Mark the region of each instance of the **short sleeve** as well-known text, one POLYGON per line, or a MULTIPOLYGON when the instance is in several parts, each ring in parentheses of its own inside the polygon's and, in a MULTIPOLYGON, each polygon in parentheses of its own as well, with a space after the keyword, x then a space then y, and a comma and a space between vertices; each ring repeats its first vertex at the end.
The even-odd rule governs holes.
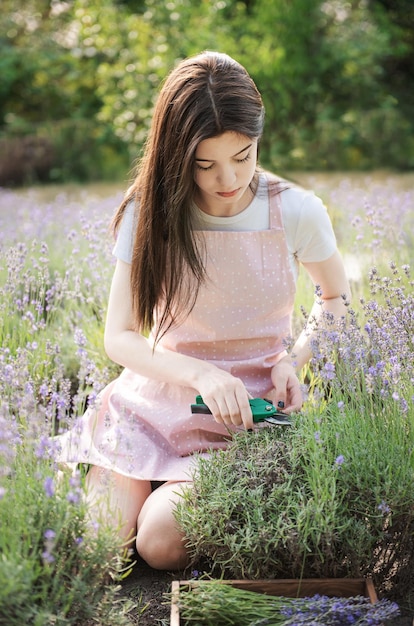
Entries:
POLYGON ((322 201, 313 192, 304 190, 300 188, 289 188, 281 193, 283 225, 285 229, 287 244, 290 252, 300 263, 313 262, 320 262, 329 258, 336 250, 337 244, 331 221, 326 208, 322 201))
POLYGON ((134 236, 135 232, 136 224, 135 218, 134 203, 130 202, 125 209, 121 224, 118 231, 116 241, 112 252, 115 257, 127 263, 131 263, 132 261, 134 236))

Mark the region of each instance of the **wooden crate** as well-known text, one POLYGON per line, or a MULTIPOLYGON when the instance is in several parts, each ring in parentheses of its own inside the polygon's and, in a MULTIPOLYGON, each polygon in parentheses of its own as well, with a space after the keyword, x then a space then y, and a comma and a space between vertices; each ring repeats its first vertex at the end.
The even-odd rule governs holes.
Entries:
MULTIPOLYGON (((361 596, 369 598, 371 603, 377 602, 378 598, 372 580, 368 578, 352 579, 330 579, 304 579, 300 580, 294 579, 264 580, 237 580, 221 581, 225 584, 230 584, 234 587, 254 592, 277 596, 292 597, 305 597, 317 594, 333 597, 345 597, 361 596)), ((184 626, 180 619, 178 602, 180 593, 185 593, 198 585, 197 581, 183 581, 172 581, 172 597, 170 626, 184 626)))

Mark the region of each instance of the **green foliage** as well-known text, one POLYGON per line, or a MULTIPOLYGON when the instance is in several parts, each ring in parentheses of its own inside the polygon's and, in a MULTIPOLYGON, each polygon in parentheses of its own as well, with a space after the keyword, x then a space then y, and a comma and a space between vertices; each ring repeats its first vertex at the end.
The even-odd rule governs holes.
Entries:
POLYGON ((384 57, 384 70, 382 76, 383 83, 394 98, 398 100, 398 108, 408 120, 412 114, 412 108, 414 104, 414 96, 412 86, 414 78, 413 50, 414 46, 413 26, 414 22, 414 6, 411 0, 370 0, 368 5, 381 29, 388 34, 389 44, 388 52, 384 57))
POLYGON ((138 2, 73 0, 70 4, 31 0, 17 8, 12 0, 3 2, 3 18, 0 27, 0 67, 2 78, 0 89, 0 147, 14 158, 0 162, 2 180, 8 184, 36 180, 79 180, 123 177, 139 154, 149 126, 153 104, 162 79, 178 60, 207 48, 228 52, 243 63, 256 81, 264 97, 267 113, 267 125, 261 153, 264 166, 285 169, 365 169, 377 167, 413 168, 413 99, 411 95, 413 42, 406 2, 367 2, 340 3, 333 0, 277 0, 193 2, 181 0, 165 3, 149 0, 138 2), (38 158, 22 139, 29 137, 43 143, 38 158))
POLYGON ((63 626, 83 626, 94 623, 97 617, 100 624, 110 626, 131 624, 126 613, 133 608, 131 603, 122 602, 117 595, 117 589, 111 580, 120 580, 122 547, 114 532, 107 529, 101 529, 99 534, 92 532, 85 505, 81 500, 82 488, 79 475, 69 476, 61 475, 59 483, 47 457, 47 447, 43 448, 41 441, 32 446, 27 440, 14 441, 15 456, 10 467, 10 474, 1 480, 0 523, 2 530, 0 538, 0 623, 9 626, 20 626, 25 623, 41 626, 52 624, 63 626))

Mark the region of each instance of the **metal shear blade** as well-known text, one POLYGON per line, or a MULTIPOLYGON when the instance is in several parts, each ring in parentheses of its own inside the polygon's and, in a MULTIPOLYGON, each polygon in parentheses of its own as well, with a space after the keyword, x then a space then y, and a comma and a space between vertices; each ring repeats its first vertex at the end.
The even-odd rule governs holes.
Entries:
POLYGON ((277 412, 274 415, 266 417, 263 421, 273 425, 291 425, 292 423, 288 415, 286 414, 277 412))

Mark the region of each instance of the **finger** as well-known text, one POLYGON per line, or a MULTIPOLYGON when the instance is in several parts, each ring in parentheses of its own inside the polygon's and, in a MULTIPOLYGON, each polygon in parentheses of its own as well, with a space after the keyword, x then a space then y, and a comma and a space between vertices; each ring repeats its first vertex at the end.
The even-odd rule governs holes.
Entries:
POLYGON ((243 425, 246 430, 253 430, 254 428, 253 416, 252 411, 249 404, 249 408, 246 411, 242 413, 242 421, 243 425))
POLYGON ((235 384, 232 390, 229 389, 227 394, 224 397, 225 403, 220 407, 222 411, 222 418, 225 423, 230 425, 239 426, 245 421, 252 426, 252 416, 249 401, 249 395, 242 381, 240 380, 235 380, 235 384))
POLYGON ((278 409, 283 410, 283 408, 287 406, 288 402, 288 378, 285 376, 278 375, 273 382, 274 386, 273 396, 273 400, 274 404, 278 409))
POLYGON ((242 423, 246 430, 252 430, 254 427, 253 416, 251 407, 248 399, 252 396, 244 391, 240 394, 238 398, 239 413, 241 419, 240 424, 242 423))
POLYGON ((299 385, 294 385, 289 391, 289 401, 288 405, 285 410, 290 413, 291 412, 298 411, 302 408, 303 402, 303 395, 301 389, 299 385))
POLYGON ((242 423, 242 418, 241 409, 238 402, 236 396, 231 397, 227 397, 226 400, 227 412, 225 416, 223 416, 226 424, 232 424, 239 427, 242 423))
POLYGON ((274 404, 278 410, 283 411, 284 411, 288 404, 288 395, 285 389, 281 390, 276 389, 274 393, 274 404))
POLYGON ((245 389, 238 393, 236 391, 234 395, 226 396, 225 401, 222 405, 220 403, 221 419, 224 424, 237 426, 244 425, 249 429, 253 428, 253 418, 248 395, 245 389))
POLYGON ((226 425, 234 425, 239 426, 242 422, 242 420, 239 407, 234 398, 230 399, 223 398, 223 399, 212 402, 209 408, 212 412, 214 419, 219 423, 226 425))
POLYGON ((299 402, 293 402, 283 411, 287 413, 299 412, 301 409, 303 405, 303 402, 301 401, 299 402))
POLYGON ((220 408, 219 404, 217 401, 212 399, 213 400, 205 400, 205 401, 207 405, 210 410, 213 417, 216 422, 222 424, 224 423, 222 416, 222 412, 220 408))

